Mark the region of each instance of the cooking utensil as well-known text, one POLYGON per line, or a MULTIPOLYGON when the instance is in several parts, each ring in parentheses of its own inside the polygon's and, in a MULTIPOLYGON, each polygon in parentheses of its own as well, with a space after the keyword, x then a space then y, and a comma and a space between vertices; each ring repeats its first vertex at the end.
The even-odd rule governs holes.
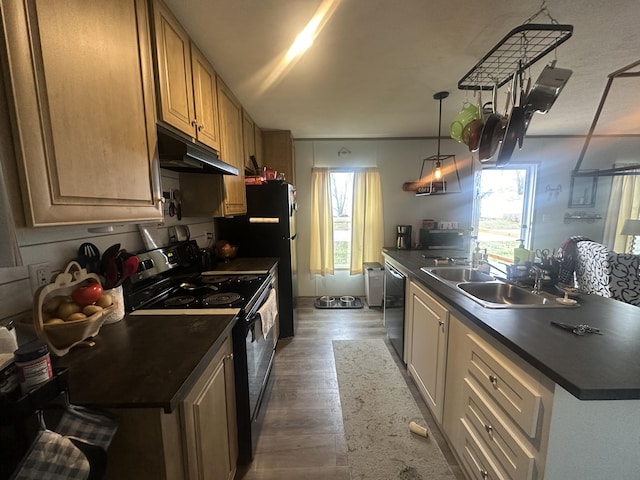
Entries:
POLYGON ((85 268, 88 272, 93 273, 99 273, 100 267, 100 253, 98 248, 94 244, 86 242, 80 245, 78 252, 78 262, 82 268, 85 268))
POLYGON ((176 203, 176 211, 177 219, 180 220, 182 219, 181 198, 182 198, 181 191, 178 189, 174 189, 172 195, 173 199, 176 203))
POLYGON ((118 273, 116 259, 120 251, 120 242, 109 247, 103 254, 101 262, 101 273, 105 279, 103 287, 106 289, 113 288, 118 279, 118 273))
POLYGON ((510 93, 510 97, 513 102, 513 104, 505 131, 496 163, 497 166, 502 166, 508 163, 510 160, 516 145, 523 136, 524 124, 524 112, 521 106, 516 104, 520 93, 518 88, 519 72, 515 71, 513 76, 513 80, 510 93))
POLYGON ((555 102, 558 96, 566 84, 572 73, 571 69, 555 68, 555 62, 546 66, 543 70, 528 94, 526 103, 535 111, 546 114, 555 102))

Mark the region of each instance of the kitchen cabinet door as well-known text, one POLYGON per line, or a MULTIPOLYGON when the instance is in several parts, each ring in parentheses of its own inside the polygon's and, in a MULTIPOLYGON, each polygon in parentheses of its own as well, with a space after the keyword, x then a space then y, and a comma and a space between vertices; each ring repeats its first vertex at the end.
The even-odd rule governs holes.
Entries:
POLYGON ((255 128, 255 124, 247 112, 243 109, 242 113, 243 121, 243 152, 244 166, 252 172, 254 169, 253 164, 250 157, 256 155, 255 128))
POLYGON ((255 153, 257 162, 259 167, 261 168, 264 166, 263 155, 263 138, 262 129, 256 124, 254 124, 254 131, 255 153))
POLYGON ((220 150, 219 121, 217 95, 217 77, 215 71, 204 56, 192 42, 191 44, 191 51, 194 95, 196 122, 197 139, 206 145, 218 151, 220 150))
POLYGON ((242 107, 231 91, 222 80, 218 77, 218 99, 220 119, 221 145, 221 159, 239 169, 239 176, 223 175, 224 191, 225 191, 222 216, 232 216, 246 213, 246 193, 244 179, 243 141, 242 134, 243 128, 242 107))
POLYGON ((237 456, 237 437, 233 359, 231 343, 228 338, 196 385, 188 395, 182 405, 186 459, 187 480, 232 480, 235 476, 237 456))
POLYGON ((195 111, 193 91, 190 45, 190 39, 187 33, 162 1, 154 0, 153 9, 155 33, 155 53, 158 73, 157 80, 159 107, 158 112, 160 120, 195 138, 196 134, 195 111))
POLYGON ((294 152, 293 139, 290 131, 286 130, 277 130, 271 131, 265 130, 263 133, 263 147, 264 157, 263 155, 264 166, 271 168, 284 175, 286 181, 295 185, 296 177, 295 159, 294 152))
POLYGON ((214 69, 190 38, 188 34, 165 4, 160 0, 154 0, 155 56, 157 70, 158 106, 159 120, 168 124, 191 137, 216 150, 220 150, 216 80, 216 75, 214 69))
POLYGON ((414 379, 422 396, 429 407, 438 423, 442 423, 447 352, 447 345, 449 321, 449 311, 415 283, 410 283, 409 290, 410 305, 409 312, 411 318, 410 351, 408 357, 408 371, 414 379))
POLYGON ((43 0, 1 0, 1 4, 8 85, 13 107, 11 113, 15 149, 27 224, 34 226, 152 220, 162 220, 161 196, 156 143, 152 65, 149 44, 149 25, 146 0, 125 0, 117 2, 68 0, 62 9, 57 3, 43 0))

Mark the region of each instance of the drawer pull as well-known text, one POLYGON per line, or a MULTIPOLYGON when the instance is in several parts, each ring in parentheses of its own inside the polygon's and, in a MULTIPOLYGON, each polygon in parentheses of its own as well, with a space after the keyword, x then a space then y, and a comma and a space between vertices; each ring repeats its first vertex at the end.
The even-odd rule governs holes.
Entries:
POLYGON ((497 388, 497 377, 491 374, 487 376, 492 385, 497 388))
POLYGON ((484 427, 487 433, 491 435, 493 432, 493 427, 491 425, 485 424, 484 427))
POLYGON ((480 470, 480 474, 482 478, 483 479, 487 479, 489 478, 489 474, 488 471, 484 470, 480 470))

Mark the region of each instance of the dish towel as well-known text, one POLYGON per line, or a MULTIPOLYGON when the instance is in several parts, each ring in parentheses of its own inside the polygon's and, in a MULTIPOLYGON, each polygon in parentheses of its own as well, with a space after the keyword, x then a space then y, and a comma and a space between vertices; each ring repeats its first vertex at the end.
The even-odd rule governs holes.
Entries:
POLYGON ((262 330, 263 338, 266 339, 268 334, 270 330, 273 326, 278 316, 277 302, 276 297, 275 289, 271 289, 268 297, 265 303, 259 308, 257 313, 260 315, 262 323, 262 330))

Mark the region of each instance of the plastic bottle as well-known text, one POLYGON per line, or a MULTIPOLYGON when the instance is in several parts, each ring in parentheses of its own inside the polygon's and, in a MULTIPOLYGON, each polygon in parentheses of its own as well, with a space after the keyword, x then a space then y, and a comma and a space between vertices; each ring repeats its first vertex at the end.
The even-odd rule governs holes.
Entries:
POLYGON ((478 241, 476 241, 476 246, 472 254, 472 268, 478 268, 481 258, 482 260, 482 255, 478 241))
POLYGON ((530 260, 530 251, 524 247, 524 239, 517 239, 521 243, 518 247, 514 249, 514 264, 518 265, 519 264, 523 265, 530 260))

